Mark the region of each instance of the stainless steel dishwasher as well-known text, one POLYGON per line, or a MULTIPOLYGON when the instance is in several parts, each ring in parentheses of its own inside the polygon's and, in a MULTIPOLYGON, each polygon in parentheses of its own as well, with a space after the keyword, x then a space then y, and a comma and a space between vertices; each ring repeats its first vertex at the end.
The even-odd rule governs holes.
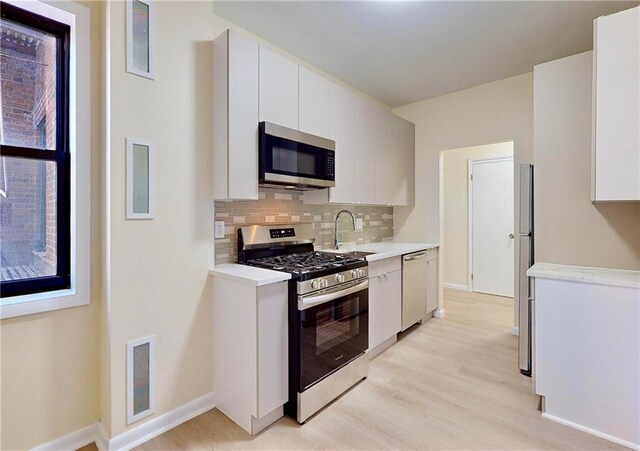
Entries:
POLYGON ((422 320, 426 312, 427 288, 427 251, 421 251, 410 254, 404 255, 402 261, 402 332, 416 323, 422 320))

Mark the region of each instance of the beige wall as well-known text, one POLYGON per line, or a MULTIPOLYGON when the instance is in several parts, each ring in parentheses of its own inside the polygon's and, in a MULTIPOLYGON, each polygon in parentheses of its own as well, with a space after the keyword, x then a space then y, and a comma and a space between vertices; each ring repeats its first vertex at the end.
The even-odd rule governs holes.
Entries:
POLYGON ((444 162, 443 197, 443 217, 444 225, 441 256, 444 260, 443 282, 468 287, 468 184, 469 180, 468 171, 468 160, 483 159, 513 156, 513 142, 506 142, 479 146, 448 150, 443 153, 444 162))
MULTIPOLYGON (((439 230, 439 192, 439 164, 440 152, 449 149, 475 146, 499 142, 514 141, 514 152, 515 212, 518 212, 519 180, 519 164, 533 161, 533 74, 529 73, 393 109, 398 115, 416 124, 416 196, 415 207, 394 207, 394 229, 397 240, 434 242, 442 240, 439 230)), ((515 255, 517 259, 518 251, 516 242, 515 255)), ((438 308, 442 308, 442 295, 438 308)), ((444 269, 440 266, 441 275, 444 269)), ((516 293, 518 288, 516 277, 516 293)))
POLYGON ((92 211, 91 236, 92 270, 91 283, 92 300, 90 305, 2 320, 0 330, 2 376, 1 381, 1 449, 28 449, 94 423, 99 416, 98 357, 98 319, 100 307, 101 237, 100 223, 101 213, 100 185, 101 181, 101 86, 102 50, 101 41, 102 26, 101 4, 96 2, 81 2, 91 10, 92 22, 92 62, 91 66, 92 138, 92 211))
POLYGON ((535 239, 536 260, 541 262, 640 270, 640 203, 620 203, 592 204, 591 199, 591 149, 592 51, 537 66, 534 71, 535 111, 535 239))

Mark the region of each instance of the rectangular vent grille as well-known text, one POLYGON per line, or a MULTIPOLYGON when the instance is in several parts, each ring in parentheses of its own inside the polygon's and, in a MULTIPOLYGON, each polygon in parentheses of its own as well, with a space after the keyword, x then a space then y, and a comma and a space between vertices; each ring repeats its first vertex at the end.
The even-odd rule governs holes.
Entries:
POLYGON ((149 337, 127 343, 127 388, 128 424, 129 424, 152 414, 154 407, 154 402, 153 392, 154 388, 155 356, 155 337, 149 337))

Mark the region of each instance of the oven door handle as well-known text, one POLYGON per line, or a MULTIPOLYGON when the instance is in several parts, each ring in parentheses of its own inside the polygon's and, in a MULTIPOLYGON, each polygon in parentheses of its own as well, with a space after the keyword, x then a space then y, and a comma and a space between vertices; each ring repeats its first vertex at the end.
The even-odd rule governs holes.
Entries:
POLYGON ((299 310, 303 310, 319 304, 325 303, 339 298, 368 288, 369 284, 368 279, 362 282, 348 288, 333 292, 313 296, 299 297, 299 310))

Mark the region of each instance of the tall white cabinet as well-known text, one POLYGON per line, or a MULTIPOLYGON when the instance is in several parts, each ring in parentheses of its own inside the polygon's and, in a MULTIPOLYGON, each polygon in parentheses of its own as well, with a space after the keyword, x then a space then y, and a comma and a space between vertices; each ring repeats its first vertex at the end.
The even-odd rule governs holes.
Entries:
POLYGON ((257 158, 258 132, 258 44, 228 30, 213 42, 213 112, 214 116, 213 127, 213 185, 214 199, 258 199, 258 162, 257 158))
POLYGON ((592 201, 640 201, 640 6, 614 14, 597 18, 594 27, 593 137, 592 180, 592 201))
POLYGON ((327 138, 330 138, 330 87, 331 83, 326 79, 306 68, 299 66, 299 130, 303 132, 327 138))
POLYGON ((330 139, 334 140, 336 144, 335 154, 336 180, 336 186, 329 189, 329 201, 335 203, 343 203, 350 204, 355 202, 355 189, 356 181, 354 175, 356 171, 356 159, 354 151, 355 141, 354 123, 355 119, 355 94, 351 91, 344 88, 334 83, 330 83, 330 112, 329 116, 330 126, 330 139))
POLYGON ((270 122, 293 129, 298 129, 299 124, 298 115, 298 65, 278 54, 260 45, 259 50, 259 120, 270 122))

